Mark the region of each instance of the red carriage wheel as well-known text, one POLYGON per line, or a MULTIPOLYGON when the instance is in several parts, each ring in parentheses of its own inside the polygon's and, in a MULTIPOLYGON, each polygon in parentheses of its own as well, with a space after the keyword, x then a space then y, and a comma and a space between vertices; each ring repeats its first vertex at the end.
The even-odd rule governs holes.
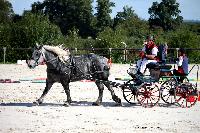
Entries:
POLYGON ((160 97, 160 90, 156 83, 146 83, 142 84, 138 89, 137 94, 137 99, 140 104, 144 107, 152 107, 156 105, 157 105, 158 101, 159 103, 160 97))
POLYGON ((198 92, 196 87, 190 83, 184 83, 180 84, 178 87, 177 85, 176 92, 176 102, 180 107, 185 108, 189 108, 193 106, 197 102, 198 98, 198 92))

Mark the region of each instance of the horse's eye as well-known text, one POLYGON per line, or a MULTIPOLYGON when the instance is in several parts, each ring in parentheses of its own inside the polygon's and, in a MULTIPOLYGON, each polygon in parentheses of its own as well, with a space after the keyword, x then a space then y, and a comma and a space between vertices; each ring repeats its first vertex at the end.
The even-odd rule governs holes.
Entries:
POLYGON ((38 54, 40 53, 35 53, 36 56, 40 55, 38 54))

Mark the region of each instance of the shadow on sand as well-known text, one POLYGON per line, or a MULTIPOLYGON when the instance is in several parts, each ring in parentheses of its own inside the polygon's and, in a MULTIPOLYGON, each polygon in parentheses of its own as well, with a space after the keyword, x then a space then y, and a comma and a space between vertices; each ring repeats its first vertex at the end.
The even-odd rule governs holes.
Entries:
MULTIPOLYGON (((117 106, 115 102, 103 102, 101 106, 105 107, 142 107, 141 105, 136 103, 137 104, 131 104, 124 102, 123 101, 121 106, 117 105, 119 106, 117 106)), ((17 106, 21 107, 19 106, 26 107, 30 107, 37 106, 32 103, 27 103, 29 102, 25 103, 26 102, 22 103, 16 103, 12 102, 14 103, 10 102, 12 103, 1 103, 0 106, 14 106, 19 107, 17 106)), ((72 106, 95 106, 91 104, 93 103, 92 102, 84 101, 74 101, 69 105, 72 106)), ((158 103, 160 104, 156 105, 156 107, 174 108, 178 108, 178 106, 174 104, 158 103)), ((59 103, 43 103, 40 105, 38 106, 50 106, 57 107, 64 106, 64 102, 63 104, 59 103)))
MULTIPOLYGON (((138 104, 134 104, 122 103, 122 106, 117 105, 119 106, 117 106, 115 102, 102 102, 102 105, 100 106, 107 107, 128 107, 141 106, 138 104)), ((32 103, 24 102, 19 103, 15 102, 11 102, 9 103, 0 103, 0 106, 16 106, 17 108, 17 106, 21 107, 19 106, 26 107, 30 107, 37 106, 32 103)), ((72 106, 95 106, 91 104, 93 104, 93 102, 83 101, 82 101, 74 101, 69 105, 72 106)), ((43 103, 38 106, 53 106, 55 107, 64 106, 64 101, 62 105, 62 103, 43 103)))

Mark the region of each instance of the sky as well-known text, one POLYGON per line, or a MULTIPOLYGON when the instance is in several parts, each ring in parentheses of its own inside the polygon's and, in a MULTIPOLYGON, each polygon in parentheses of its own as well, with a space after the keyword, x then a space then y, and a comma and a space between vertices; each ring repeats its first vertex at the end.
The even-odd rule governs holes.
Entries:
MULTIPOLYGON (((115 3, 115 7, 113 8, 112 9, 112 15, 111 13, 112 18, 119 12, 123 11, 123 7, 127 5, 133 9, 138 16, 142 19, 148 20, 149 16, 148 12, 148 8, 152 6, 152 3, 156 1, 161 2, 161 0, 110 0, 115 3)), ((184 20, 200 20, 200 0, 178 0, 176 1, 180 4, 179 9, 181 10, 181 14, 179 15, 183 16, 184 20)), ((11 3, 13 7, 13 9, 15 13, 20 15, 22 14, 24 10, 30 10, 31 8, 31 4, 38 1, 42 2, 44 0, 9 0, 11 3)), ((93 3, 93 6, 96 6, 96 3, 93 3)))

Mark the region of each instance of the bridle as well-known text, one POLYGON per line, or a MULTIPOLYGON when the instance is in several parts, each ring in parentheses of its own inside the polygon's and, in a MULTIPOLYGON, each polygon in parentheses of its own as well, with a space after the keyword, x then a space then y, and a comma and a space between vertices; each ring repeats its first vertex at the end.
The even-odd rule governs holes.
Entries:
POLYGON ((42 56, 43 58, 44 61, 43 62, 47 62, 45 63, 50 62, 54 60, 58 59, 58 56, 52 59, 48 60, 46 58, 45 53, 45 49, 43 47, 39 50, 38 50, 40 54, 40 56, 35 60, 33 61, 35 61, 34 65, 37 66, 42 62, 39 61, 41 58, 42 56))

